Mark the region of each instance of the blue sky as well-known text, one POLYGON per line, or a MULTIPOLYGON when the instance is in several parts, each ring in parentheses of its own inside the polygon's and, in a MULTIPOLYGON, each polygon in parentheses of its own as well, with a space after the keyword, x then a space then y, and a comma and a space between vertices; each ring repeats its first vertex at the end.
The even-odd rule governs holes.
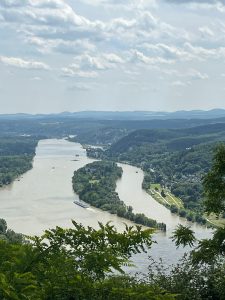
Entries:
POLYGON ((165 110, 225 108, 225 1, 200 0, 96 0, 0 0, 0 113, 30 112, 30 113, 90 110, 165 110))

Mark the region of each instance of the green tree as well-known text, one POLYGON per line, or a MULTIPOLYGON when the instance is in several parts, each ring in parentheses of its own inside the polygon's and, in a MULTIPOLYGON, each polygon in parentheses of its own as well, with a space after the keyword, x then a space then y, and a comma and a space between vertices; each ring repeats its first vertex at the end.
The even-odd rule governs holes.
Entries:
POLYGON ((213 165, 211 169, 207 175, 205 177, 203 181, 204 191, 206 197, 205 204, 206 212, 210 213, 212 212, 217 214, 225 212, 225 145, 223 144, 222 144, 216 148, 214 157, 213 161, 213 165))
MULTIPOLYGON (((205 196, 205 210, 208 214, 213 213, 218 213, 216 214, 224 213, 225 209, 225 145, 221 144, 220 146, 216 148, 214 156, 213 163, 211 170, 206 175, 203 180, 203 184, 205 196)), ((224 258, 225 254, 225 227, 223 227, 215 230, 212 236, 212 238, 208 239, 199 240, 196 247, 192 252, 192 257, 194 262, 197 263, 202 262, 206 263, 211 264, 215 263, 220 257, 224 258)), ((185 246, 188 244, 192 246, 195 242, 195 238, 193 233, 190 229, 180 226, 174 232, 173 238, 176 242, 177 246, 181 245, 185 246)))

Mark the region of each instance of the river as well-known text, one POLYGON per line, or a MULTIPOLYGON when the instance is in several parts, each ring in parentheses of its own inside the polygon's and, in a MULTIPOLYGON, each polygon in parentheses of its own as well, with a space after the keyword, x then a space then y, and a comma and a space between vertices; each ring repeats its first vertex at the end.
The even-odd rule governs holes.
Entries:
MULTIPOLYGON (((0 189, 0 217, 6 219, 9 228, 22 233, 30 235, 41 234, 44 229, 53 228, 57 225, 64 227, 70 227, 72 219, 85 225, 96 227, 99 221, 105 223, 111 220, 120 231, 124 228, 124 220, 108 213, 94 208, 85 209, 74 204, 73 201, 79 197, 73 192, 71 179, 74 171, 93 161, 86 156, 86 152, 79 143, 73 143, 63 140, 52 139, 50 140, 41 140, 37 147, 32 169, 23 175, 17 180, 10 185, 0 189)), ((135 212, 143 212, 147 216, 157 220, 157 221, 166 223, 168 229, 166 233, 162 232, 154 234, 154 240, 158 241, 152 248, 148 254, 155 259, 161 258, 169 264, 176 262, 179 257, 184 253, 183 249, 176 250, 176 249, 170 238, 172 231, 178 223, 186 224, 186 221, 173 214, 167 209, 156 201, 141 188, 143 177, 143 172, 139 169, 135 167, 123 164, 119 164, 123 169, 123 175, 117 184, 117 191, 120 197, 126 204, 133 207, 135 212)), ((142 254, 137 256, 133 259, 142 271, 146 266, 147 255, 142 254)), ((191 224, 196 232, 198 237, 205 237, 209 235, 209 231, 200 226, 191 224)))

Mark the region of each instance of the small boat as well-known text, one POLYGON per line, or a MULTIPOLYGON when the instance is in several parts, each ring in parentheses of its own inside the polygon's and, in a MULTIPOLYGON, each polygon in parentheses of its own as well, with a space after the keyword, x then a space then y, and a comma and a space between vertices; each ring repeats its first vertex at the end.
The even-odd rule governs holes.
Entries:
POLYGON ((74 203, 75 204, 84 208, 89 208, 89 206, 86 202, 79 200, 75 200, 74 203))

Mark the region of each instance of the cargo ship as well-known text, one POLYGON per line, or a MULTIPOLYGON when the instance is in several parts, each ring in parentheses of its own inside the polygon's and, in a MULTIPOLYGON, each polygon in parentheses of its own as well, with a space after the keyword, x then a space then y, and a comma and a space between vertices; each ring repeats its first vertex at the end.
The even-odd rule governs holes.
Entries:
POLYGON ((74 203, 75 204, 84 208, 89 208, 89 206, 86 202, 79 200, 75 200, 74 203))

